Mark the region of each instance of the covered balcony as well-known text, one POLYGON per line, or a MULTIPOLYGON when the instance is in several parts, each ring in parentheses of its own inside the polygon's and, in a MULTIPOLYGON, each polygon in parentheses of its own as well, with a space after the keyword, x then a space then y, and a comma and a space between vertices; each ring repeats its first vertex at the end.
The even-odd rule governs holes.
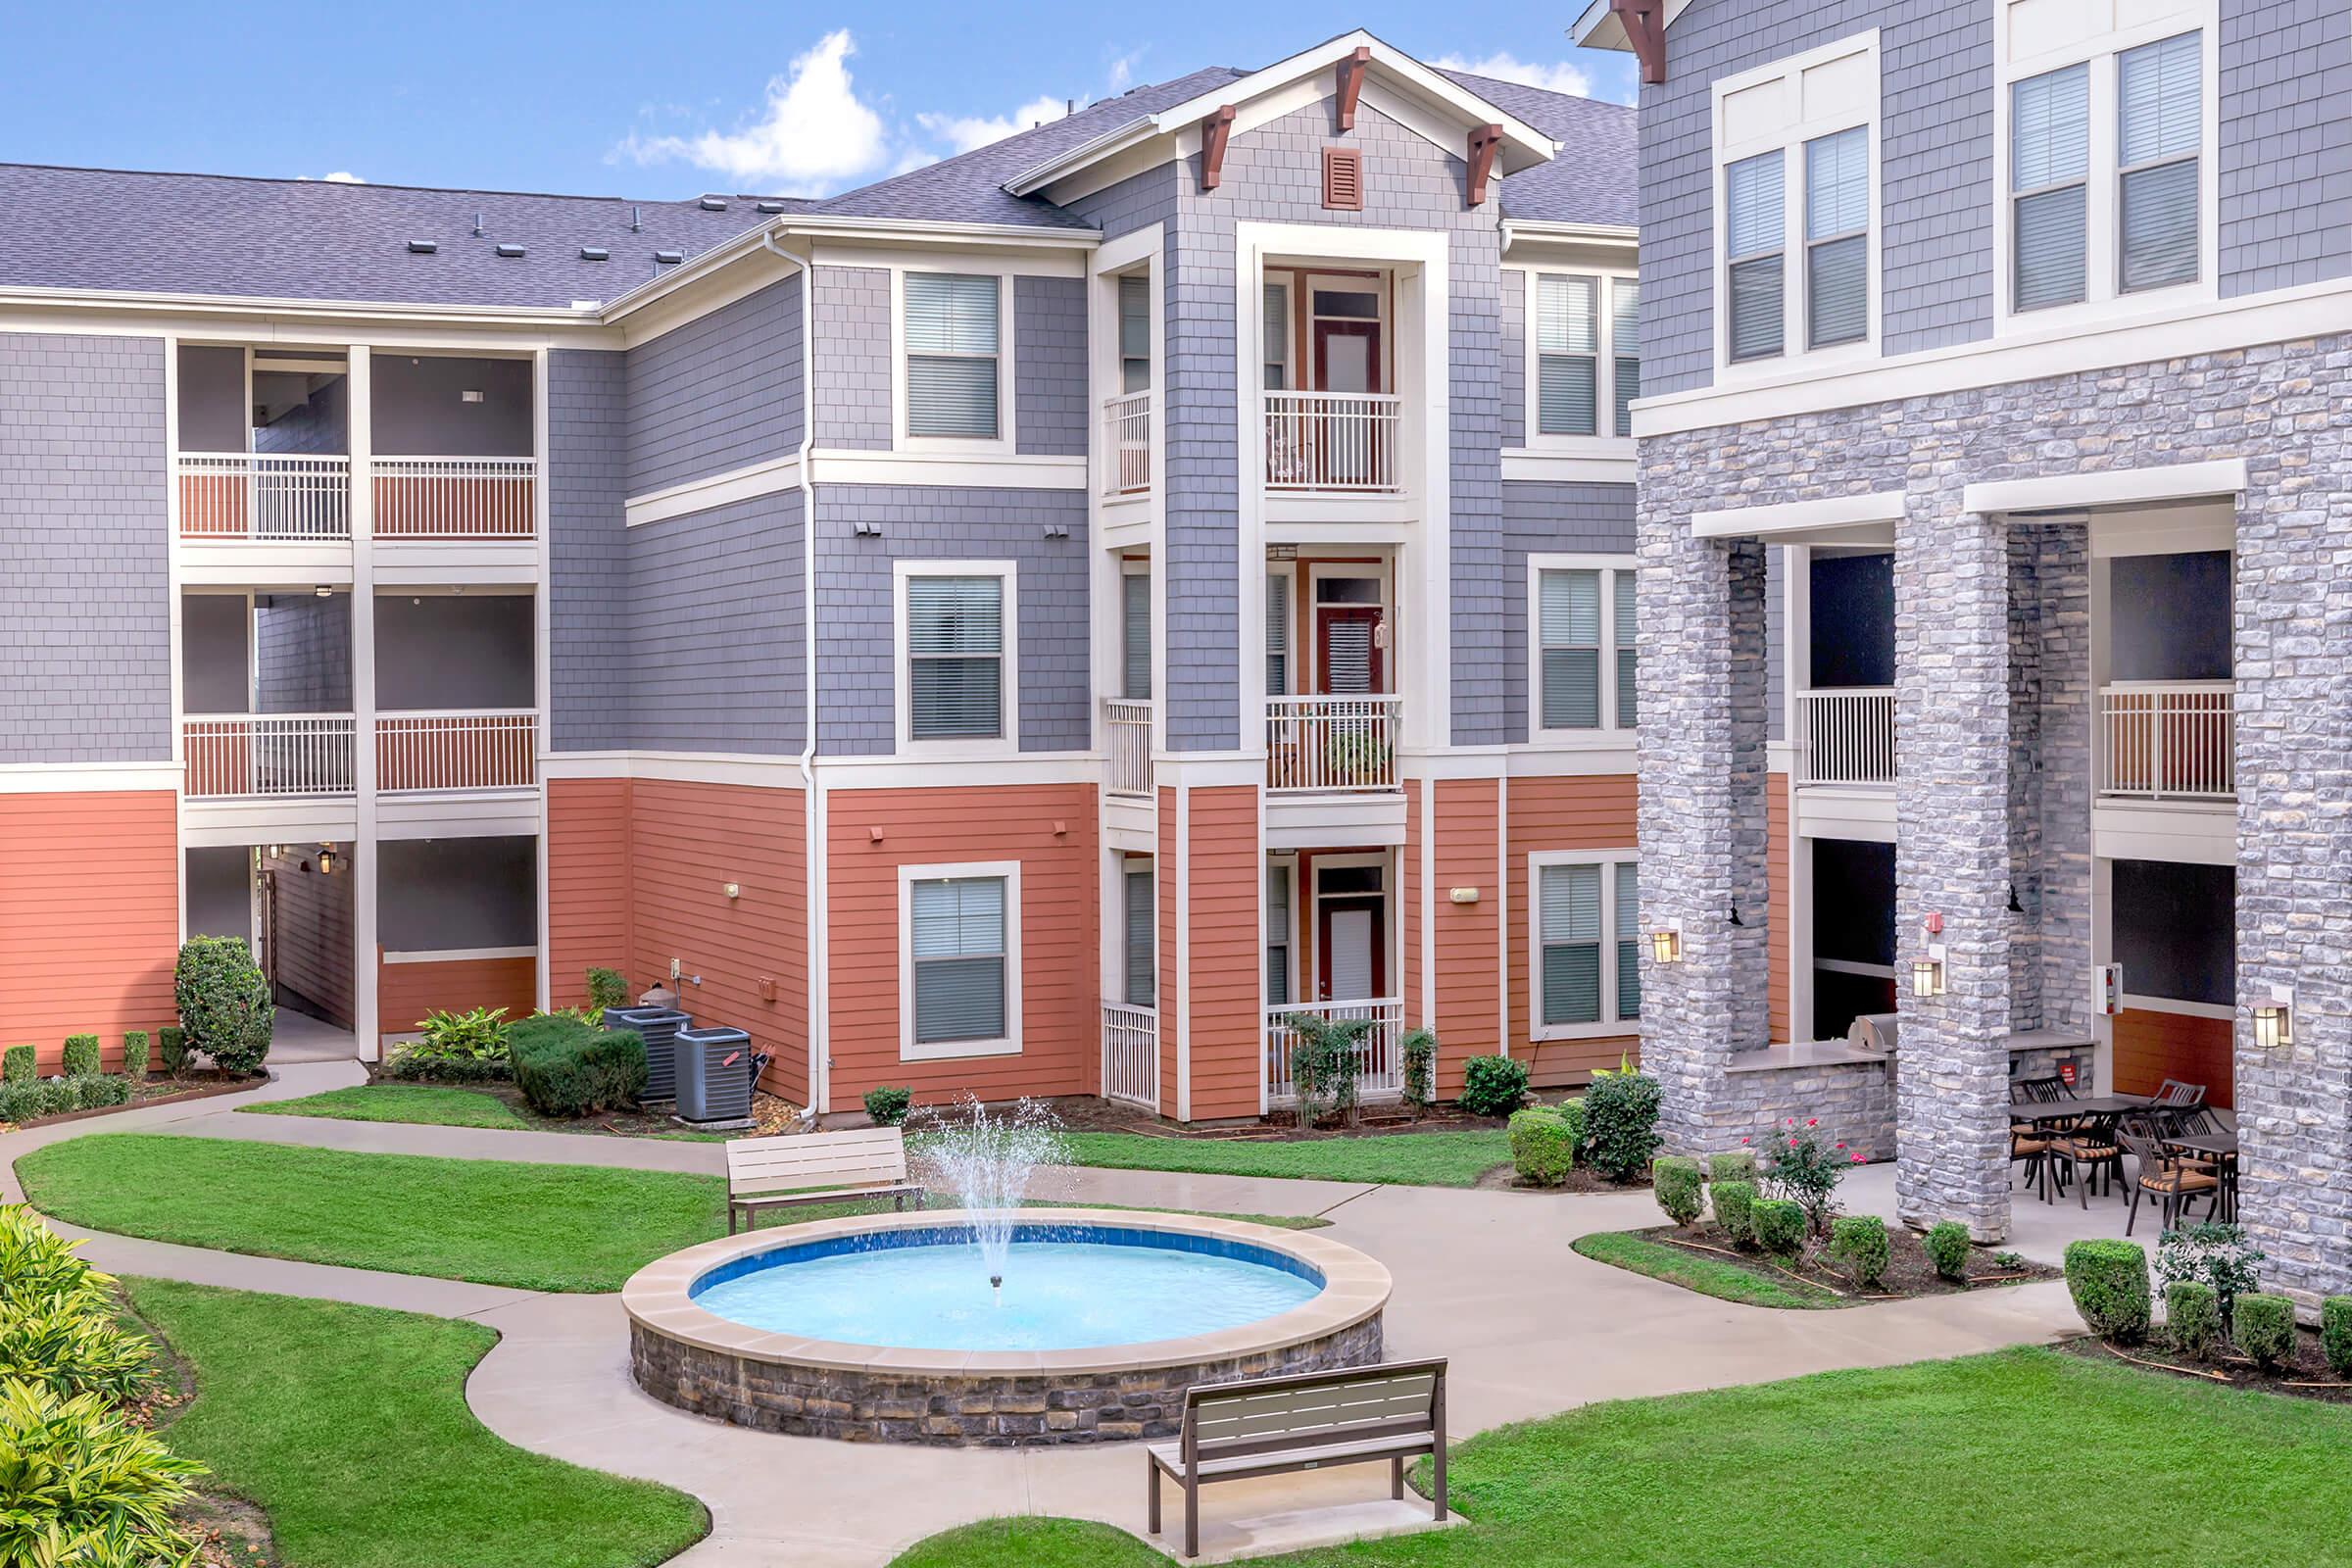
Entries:
POLYGON ((1415 444, 1425 433, 1407 411, 1428 372, 1421 364, 1420 314, 1426 308, 1411 270, 1301 264, 1267 267, 1263 277, 1261 342, 1264 359, 1258 412, 1261 480, 1269 520, 1311 524, 1325 519, 1410 520, 1405 501, 1415 489, 1423 461, 1415 444))
POLYGON ((1803 676, 1795 697, 1795 786, 1890 790, 1896 777, 1892 556, 1887 552, 1816 549, 1807 564, 1809 599, 1805 641, 1788 665, 1790 676, 1803 676))
POLYGON ((1269 572, 1266 599, 1265 649, 1269 690, 1264 706, 1268 844, 1288 848, 1331 843, 1335 832, 1347 832, 1348 843, 1401 843, 1402 784, 1396 759, 1402 735, 1402 705, 1396 675, 1396 626, 1388 561, 1301 559, 1269 572))
POLYGON ((2105 562, 2103 635, 2099 642, 2095 764, 2098 795, 2111 801, 2227 808, 2234 804, 2234 693, 2230 596, 2231 557, 2228 550, 2116 556, 2105 562))
POLYGON ((1262 1097, 1269 1107, 1295 1102, 1298 1094, 1293 1065, 1301 1017, 1361 1025, 1355 1050, 1358 1099, 1391 1098, 1402 1090, 1402 1007, 1394 907, 1395 852, 1327 851, 1270 856, 1267 864, 1265 957, 1267 1004, 1263 1012, 1262 1097))

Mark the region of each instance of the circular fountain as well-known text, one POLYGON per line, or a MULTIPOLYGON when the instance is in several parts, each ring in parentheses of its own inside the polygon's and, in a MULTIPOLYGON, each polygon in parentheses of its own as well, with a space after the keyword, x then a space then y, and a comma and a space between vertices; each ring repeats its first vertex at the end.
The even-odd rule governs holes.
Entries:
POLYGON ((1211 1216, 1021 1205, 1033 1169, 1051 1158, 1052 1143, 969 1107, 963 1120, 926 1141, 927 1182, 959 1195, 961 1209, 847 1217, 715 1240, 645 1267, 624 1286, 636 1382, 664 1402, 747 1426, 800 1435, 948 1445, 1023 1446, 1168 1436, 1178 1431, 1187 1385, 1378 1362, 1390 1277, 1383 1265, 1351 1248, 1314 1236, 1211 1216))

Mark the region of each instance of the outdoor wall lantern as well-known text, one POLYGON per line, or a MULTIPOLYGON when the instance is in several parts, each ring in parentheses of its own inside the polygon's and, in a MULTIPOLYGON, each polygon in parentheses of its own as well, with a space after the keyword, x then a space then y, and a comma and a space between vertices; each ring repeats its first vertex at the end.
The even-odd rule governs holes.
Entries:
POLYGON ((318 871, 322 875, 333 875, 336 863, 334 852, 331 845, 322 845, 317 858, 318 871))
POLYGON ((1940 957, 1932 956, 1914 960, 1912 967, 1913 992, 1916 997, 1926 998, 1943 995, 1946 990, 1944 962, 1940 957))
POLYGON ((2258 1048, 2267 1051, 2276 1051, 2293 1047, 2291 1006, 2285 1000, 2276 1000, 2271 1003, 2257 1005, 2253 1010, 2255 1038, 2258 1048))
POLYGON ((1654 960, 1659 963, 1671 963, 1681 961, 1683 956, 1682 935, 1677 927, 1660 927, 1651 933, 1654 960))

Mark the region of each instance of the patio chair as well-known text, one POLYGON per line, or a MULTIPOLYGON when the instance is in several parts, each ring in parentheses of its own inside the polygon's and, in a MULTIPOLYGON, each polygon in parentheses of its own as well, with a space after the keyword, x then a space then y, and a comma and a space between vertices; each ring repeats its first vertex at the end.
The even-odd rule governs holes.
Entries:
POLYGON ((2150 1194, 2162 1204, 2162 1224, 2165 1229, 2175 1228, 2178 1218, 2198 1196, 2209 1200, 2208 1218, 2212 1216, 2220 1201, 2220 1177, 2210 1169, 2199 1170, 2164 1149, 2140 1130, 2126 1127, 2115 1134, 2123 1147, 2137 1162, 2137 1172, 2129 1179, 2131 1199, 2126 1235, 2132 1234, 2141 1194, 2150 1194))
MULTIPOLYGON (((2010 1160, 2013 1166, 2021 1165, 2029 1190, 2040 1186, 2045 1160, 2055 1137, 2050 1129, 2033 1121, 2013 1120, 2010 1125, 2011 1150, 2010 1160)), ((2040 1080, 2026 1080, 2011 1083, 2011 1099, 2013 1103, 2040 1102, 2044 1098, 2037 1092, 2040 1080)), ((2020 1172, 2012 1170, 2011 1181, 2014 1188, 2020 1172)))
POLYGON ((2186 1107, 2202 1105, 2207 1092, 2206 1086, 2189 1084, 2168 1078, 2163 1081, 2155 1098, 2156 1104, 2186 1107))
POLYGON ((2080 1205, 2085 1209, 2092 1185, 2105 1173, 2104 1196, 2112 1196, 2116 1179, 2124 1174, 2122 1152, 2112 1117, 2086 1117, 2066 1125, 2053 1139, 2043 1160, 2058 1179, 2058 1190, 2062 1194, 2070 1177, 2080 1175, 2082 1184, 2078 1194, 2080 1205))

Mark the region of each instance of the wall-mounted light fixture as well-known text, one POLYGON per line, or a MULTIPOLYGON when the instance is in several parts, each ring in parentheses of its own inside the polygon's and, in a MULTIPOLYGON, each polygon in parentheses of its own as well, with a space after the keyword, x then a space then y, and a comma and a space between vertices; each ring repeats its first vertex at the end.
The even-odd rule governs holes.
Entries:
POLYGON ((2253 1007, 2255 1041, 2259 1049, 2274 1052, 2291 1048, 2294 1043, 2292 1025, 2292 994, 2286 987, 2274 987, 2272 1001, 2253 1007))
POLYGON ((739 883, 729 882, 722 885, 722 892, 724 897, 731 901, 739 899, 741 891, 739 883))
POLYGON ((323 844, 317 858, 318 870, 321 875, 333 875, 336 868, 336 858, 332 844, 323 844))
POLYGON ((1651 941, 1654 960, 1659 963, 1672 963, 1681 961, 1683 956, 1682 931, 1676 926, 1664 926, 1651 931, 1651 941))
POLYGON ((320 584, 315 586, 315 598, 325 599, 331 597, 333 590, 329 585, 320 584))
POLYGON ((1946 991, 1945 952, 1941 944, 1937 944, 1930 947, 1927 956, 1914 960, 1912 964, 1913 993, 1916 997, 1927 998, 1944 995, 1946 991))
POLYGON ((1449 888, 1448 893, 1449 902, 1455 905, 1476 905, 1480 899, 1480 889, 1475 886, 1458 886, 1449 888))

